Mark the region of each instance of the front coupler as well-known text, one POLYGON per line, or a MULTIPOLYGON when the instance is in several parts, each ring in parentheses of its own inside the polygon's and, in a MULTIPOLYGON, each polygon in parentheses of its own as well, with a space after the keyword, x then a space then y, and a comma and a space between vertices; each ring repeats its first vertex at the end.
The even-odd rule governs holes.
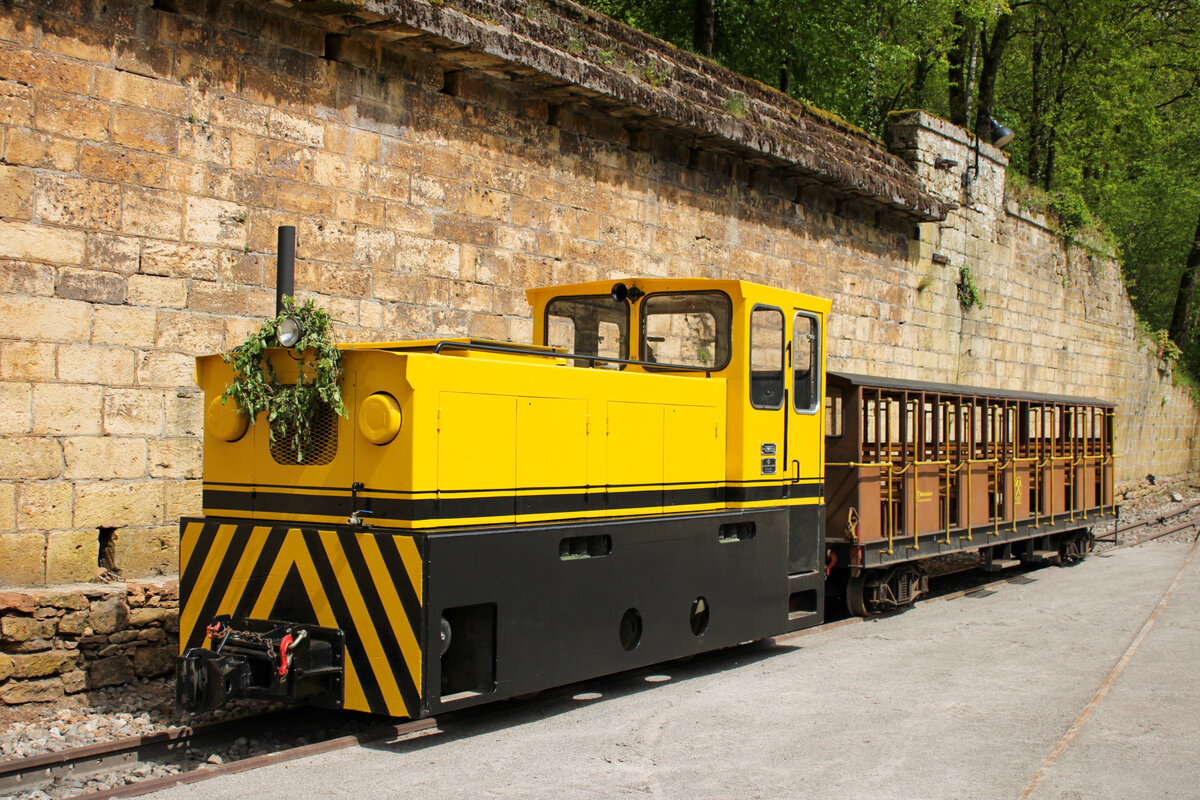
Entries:
POLYGON ((235 698, 265 699, 341 707, 343 692, 344 637, 341 630, 308 625, 267 620, 232 621, 227 617, 218 617, 206 628, 211 648, 195 647, 187 650, 178 662, 176 693, 177 707, 190 713, 214 709, 235 698))

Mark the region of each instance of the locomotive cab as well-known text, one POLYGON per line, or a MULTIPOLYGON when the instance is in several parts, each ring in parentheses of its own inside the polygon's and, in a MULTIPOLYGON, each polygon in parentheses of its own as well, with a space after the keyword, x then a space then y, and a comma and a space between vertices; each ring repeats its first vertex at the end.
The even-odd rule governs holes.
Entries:
MULTIPOLYGON (((823 411, 825 300, 739 281, 641 280, 579 284, 529 291, 535 330, 532 346, 468 339, 343 345, 342 392, 349 418, 325 415, 319 447, 305 458, 272 441, 265 424, 247 425, 221 397, 233 375, 219 355, 198 359, 197 379, 205 393, 203 517, 181 521, 181 705, 208 708, 235 696, 271 697, 404 717, 423 716, 726 647, 822 622, 824 594, 823 411)), ((280 377, 297 374, 300 355, 279 348, 270 355, 280 377)))

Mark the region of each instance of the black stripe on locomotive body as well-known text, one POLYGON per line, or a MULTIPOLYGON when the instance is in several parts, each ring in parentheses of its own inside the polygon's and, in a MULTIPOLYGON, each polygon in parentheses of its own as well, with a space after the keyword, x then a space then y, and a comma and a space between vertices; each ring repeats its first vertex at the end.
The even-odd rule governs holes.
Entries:
POLYGON ((669 512, 672 507, 724 503, 745 503, 821 499, 824 483, 816 478, 792 483, 770 482, 747 482, 741 485, 725 484, 694 486, 636 487, 583 487, 552 492, 521 491, 493 492, 494 496, 472 497, 460 492, 440 492, 436 496, 404 497, 381 491, 366 491, 354 497, 349 489, 316 495, 303 487, 279 487, 264 492, 264 487, 245 487, 249 492, 228 484, 220 488, 204 486, 203 505, 210 513, 251 512, 262 514, 294 514, 347 518, 356 510, 369 512, 374 519, 409 523, 419 520, 455 520, 486 519, 502 516, 545 515, 628 510, 660 506, 669 512))

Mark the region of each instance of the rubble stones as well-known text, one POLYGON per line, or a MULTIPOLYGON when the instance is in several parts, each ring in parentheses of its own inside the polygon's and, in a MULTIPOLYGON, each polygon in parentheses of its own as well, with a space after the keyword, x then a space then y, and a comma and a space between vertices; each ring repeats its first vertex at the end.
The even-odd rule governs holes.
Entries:
POLYGON ((163 584, 131 583, 125 585, 61 587, 50 590, 0 593, 0 708, 28 703, 44 703, 86 691, 93 692, 103 687, 120 687, 136 680, 170 674, 174 670, 178 627, 178 583, 174 579, 163 584))

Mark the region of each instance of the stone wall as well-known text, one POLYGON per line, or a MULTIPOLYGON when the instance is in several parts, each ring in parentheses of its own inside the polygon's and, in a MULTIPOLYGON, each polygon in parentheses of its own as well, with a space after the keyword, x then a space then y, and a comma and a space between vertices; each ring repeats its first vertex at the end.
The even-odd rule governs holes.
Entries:
POLYGON ((119 586, 65 586, 48 591, 0 592, 0 703, 54 702, 67 695, 173 673, 178 645, 178 588, 175 580, 161 584, 131 584, 119 586))
MULTIPOLYGON (((542 17, 522 41, 556 54, 553 76, 505 43, 505 30, 487 15, 419 2, 371 2, 375 21, 332 11, 354 4, 15 0, 0 11, 0 585, 50 585, 95 578, 101 539, 112 542, 113 564, 128 577, 176 572, 177 519, 199 511, 201 401, 192 380, 193 356, 234 347, 272 311, 276 226, 298 226, 298 289, 319 292, 343 340, 379 340, 454 334, 527 341, 533 329, 523 291, 530 286, 640 275, 742 278, 831 297, 830 355, 832 368, 1094 395, 1122 402, 1123 477, 1197 469, 1196 407, 1159 375, 1153 356, 1140 350, 1111 259, 1066 248, 1042 222, 1006 207, 1002 193, 1003 156, 987 148, 965 197, 961 191, 966 137, 925 117, 907 122, 914 138, 894 146, 917 167, 918 188, 881 143, 759 87, 746 87, 748 108, 712 100, 714 76, 747 83, 683 53, 668 67, 605 62, 610 39, 634 53, 639 36, 608 21, 553 52, 553 36, 583 11, 565 0, 536 4, 542 17), (804 131, 810 148, 833 147, 846 156, 782 166, 784 125, 804 131), (984 308, 965 311, 955 299, 960 265, 968 263, 984 292, 984 308), (589 80, 608 69, 615 89, 566 82, 577 45, 589 80), (668 89, 683 100, 657 104, 682 118, 690 97, 707 111, 682 121, 665 115, 653 99, 668 89), (867 174, 837 167, 858 158, 877 164, 888 180, 875 189, 867 174), (936 195, 959 205, 944 222, 917 222, 943 207, 936 195), (958 170, 935 167, 932 152, 956 150, 958 170)), ((518 23, 518 3, 496 5, 518 23)))

